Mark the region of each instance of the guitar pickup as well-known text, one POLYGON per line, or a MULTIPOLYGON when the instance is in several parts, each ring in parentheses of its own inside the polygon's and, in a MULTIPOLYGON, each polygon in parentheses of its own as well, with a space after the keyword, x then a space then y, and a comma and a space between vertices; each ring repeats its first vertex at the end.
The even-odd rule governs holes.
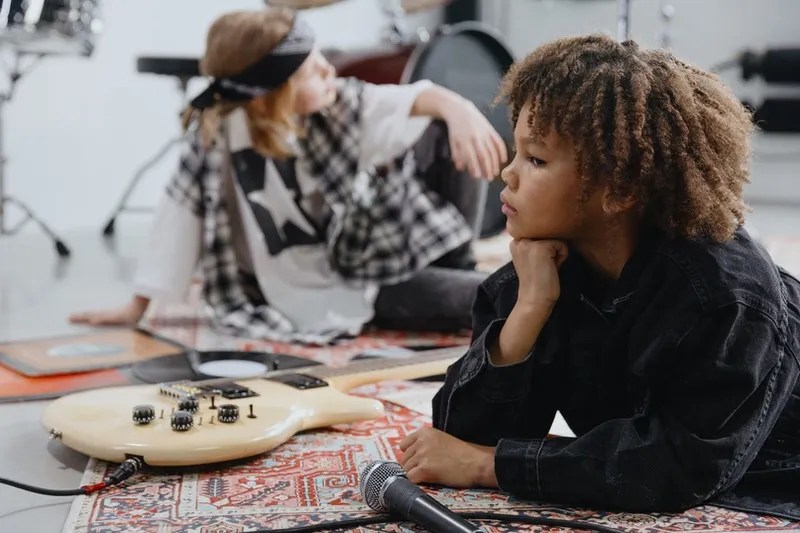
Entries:
POLYGON ((268 378, 264 378, 271 381, 278 382, 302 390, 325 387, 327 387, 328 383, 322 380, 312 376, 296 373, 298 374, 289 374, 268 378))
POLYGON ((195 385, 190 382, 180 383, 164 384, 160 385, 160 394, 179 398, 185 396, 190 396, 201 397, 218 395, 228 399, 238 399, 258 396, 259 394, 248 388, 233 382, 225 382, 213 385, 195 385))
POLYGON ((226 382, 228 383, 217 384, 213 386, 202 386, 201 388, 206 390, 211 394, 217 394, 227 399, 238 399, 258 396, 258 394, 250 389, 241 385, 231 382, 226 382))

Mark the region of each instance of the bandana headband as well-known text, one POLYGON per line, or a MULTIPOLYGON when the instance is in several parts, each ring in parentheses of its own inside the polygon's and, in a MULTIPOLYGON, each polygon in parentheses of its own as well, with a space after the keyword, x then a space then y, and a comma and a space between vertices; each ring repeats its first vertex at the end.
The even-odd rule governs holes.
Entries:
POLYGON ((219 101, 238 102, 250 100, 263 95, 279 87, 289 79, 303 63, 314 48, 314 33, 310 26, 296 17, 294 23, 288 34, 267 54, 263 58, 240 73, 230 77, 214 79, 206 89, 191 101, 191 107, 201 111, 214 105, 219 101))

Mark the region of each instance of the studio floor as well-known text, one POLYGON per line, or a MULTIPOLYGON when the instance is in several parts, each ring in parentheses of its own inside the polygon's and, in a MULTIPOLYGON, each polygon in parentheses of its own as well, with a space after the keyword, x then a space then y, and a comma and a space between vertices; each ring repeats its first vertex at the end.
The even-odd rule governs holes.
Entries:
MULTIPOLYGON (((138 254, 146 240, 151 214, 125 214, 118 219, 115 236, 108 238, 101 235, 101 227, 67 230, 60 234, 73 253, 66 259, 59 258, 50 240, 30 224, 19 235, 0 237, 0 342, 83 332, 88 328, 69 324, 67 318, 70 312, 123 304, 130 296, 132 279, 138 254)), ((778 263, 795 273, 800 273, 800 204, 796 207, 754 203, 748 222, 750 229, 760 237, 778 263)), ((482 268, 490 270, 508 260, 507 238, 502 235, 477 243, 482 268)))

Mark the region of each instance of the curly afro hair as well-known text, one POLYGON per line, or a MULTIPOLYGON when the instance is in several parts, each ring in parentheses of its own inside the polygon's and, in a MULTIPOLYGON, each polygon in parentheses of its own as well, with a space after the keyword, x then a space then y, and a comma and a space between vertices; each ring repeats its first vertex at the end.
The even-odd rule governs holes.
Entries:
POLYGON ((668 236, 691 239, 728 240, 744 221, 745 206, 741 192, 749 176, 749 137, 753 127, 751 114, 733 95, 718 77, 677 59, 668 51, 640 48, 633 40, 620 43, 607 36, 597 34, 556 40, 540 47, 512 67, 505 77, 497 100, 507 102, 515 125, 524 105, 530 103, 529 123, 533 137, 543 137, 551 130, 571 141, 574 147, 585 199, 596 184, 607 184, 611 201, 635 199, 649 222, 668 236))

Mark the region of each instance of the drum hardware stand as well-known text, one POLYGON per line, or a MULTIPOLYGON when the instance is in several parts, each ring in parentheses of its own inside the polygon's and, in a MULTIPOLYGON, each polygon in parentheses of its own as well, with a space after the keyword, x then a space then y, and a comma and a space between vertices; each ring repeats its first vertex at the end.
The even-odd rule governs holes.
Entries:
POLYGON ((617 39, 619 42, 623 42, 629 39, 630 29, 630 6, 631 0, 618 0, 617 34, 617 39))
MULTIPOLYGON (((115 222, 117 217, 123 212, 150 212, 154 209, 150 207, 133 207, 126 205, 129 199, 134 190, 145 174, 163 158, 174 146, 179 144, 186 139, 186 134, 182 133, 180 136, 169 139, 166 144, 161 147, 157 153, 139 167, 132 177, 120 200, 103 229, 103 236, 112 236, 115 232, 115 222)), ((188 86, 190 77, 178 77, 178 87, 181 94, 181 102, 183 106, 187 102, 188 86)))
POLYGON ((672 39, 670 31, 670 24, 675 15, 675 6, 665 0, 660 0, 659 7, 659 13, 662 25, 662 28, 659 37, 659 43, 661 47, 667 49, 671 47, 672 43, 672 39))
POLYGON ((63 258, 70 255, 70 251, 62 239, 55 234, 44 222, 41 218, 37 217, 28 205, 10 196, 5 194, 5 169, 7 162, 3 147, 3 124, 2 119, 6 104, 11 100, 16 84, 25 73, 30 70, 35 62, 42 58, 45 54, 36 54, 34 62, 24 71, 20 69, 20 63, 22 52, 16 51, 14 63, 9 75, 9 87, 7 92, 0 94, 0 236, 16 234, 28 221, 35 221, 41 228, 54 242, 58 255, 63 258), (6 221, 6 205, 14 205, 24 213, 24 217, 13 226, 8 227, 6 221))
MULTIPOLYGON (((659 45, 663 48, 669 48, 671 45, 671 37, 669 27, 675 13, 675 7, 666 0, 659 0, 659 14, 662 24, 662 28, 659 34, 659 45)), ((630 22, 631 0, 618 0, 617 37, 618 41, 622 42, 630 39, 630 22)))
POLYGON ((403 8, 401 0, 384 0, 382 4, 384 13, 389 18, 389 24, 386 38, 392 45, 404 45, 422 43, 427 43, 430 39, 430 34, 426 28, 420 27, 414 32, 409 31, 403 21, 406 14, 405 9, 403 8))

